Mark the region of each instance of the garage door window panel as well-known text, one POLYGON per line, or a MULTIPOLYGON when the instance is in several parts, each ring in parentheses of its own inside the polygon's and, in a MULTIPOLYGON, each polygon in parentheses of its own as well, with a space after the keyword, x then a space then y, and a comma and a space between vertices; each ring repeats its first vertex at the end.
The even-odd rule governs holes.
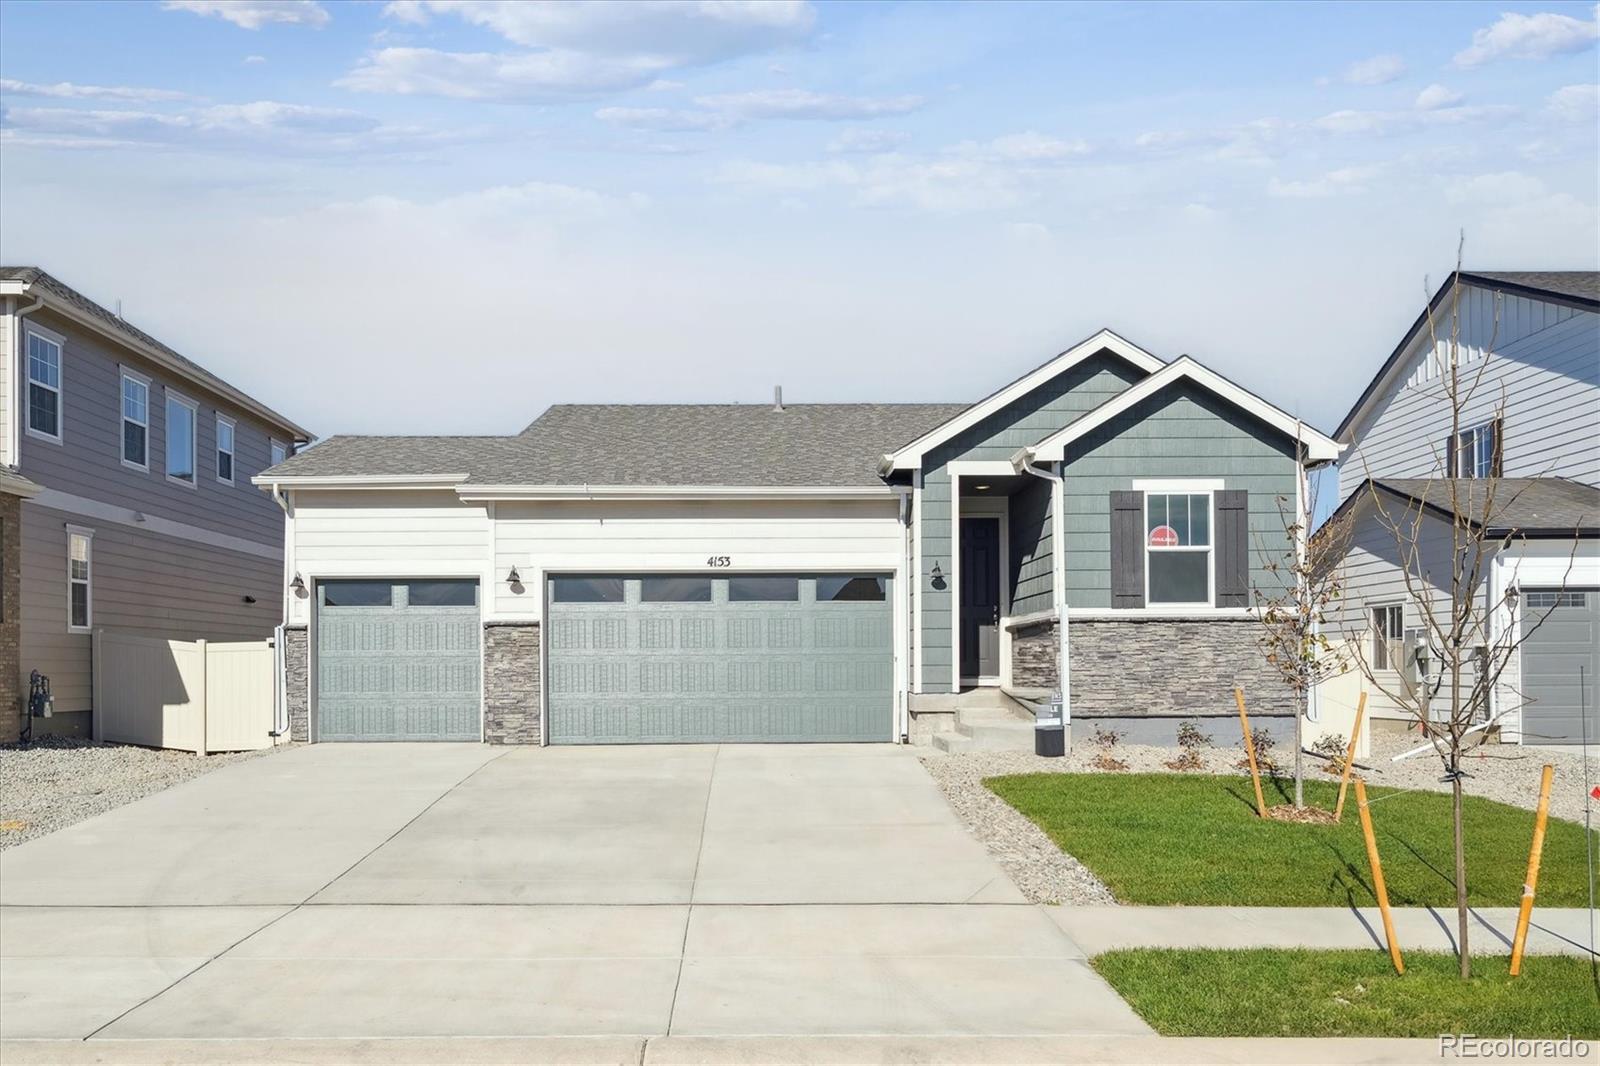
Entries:
POLYGON ((640 600, 644 603, 710 603, 712 599, 712 580, 707 578, 685 577, 642 578, 640 600))
POLYGON ((817 603, 844 602, 884 602, 887 597, 887 579, 881 576, 826 575, 815 578, 816 598, 817 603))
POLYGON ((350 581, 335 581, 321 583, 322 605, 330 607, 390 607, 393 602, 393 586, 388 582, 350 581))
POLYGON ((475 582, 463 581, 414 581, 407 584, 407 605, 413 607, 477 607, 477 586, 475 582))
POLYGON ((552 580, 552 601, 559 603, 623 603, 625 599, 625 580, 619 577, 557 577, 552 580))
POLYGON ((728 599, 729 603, 754 602, 798 602, 800 597, 800 580, 796 577, 772 576, 748 576, 728 578, 728 599))

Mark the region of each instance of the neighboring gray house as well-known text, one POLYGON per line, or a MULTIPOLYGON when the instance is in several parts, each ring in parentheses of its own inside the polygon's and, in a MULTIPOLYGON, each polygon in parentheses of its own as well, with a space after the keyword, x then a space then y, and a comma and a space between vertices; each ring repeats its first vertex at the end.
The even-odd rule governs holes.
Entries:
POLYGON ((552 407, 518 435, 498 437, 334 437, 257 476, 256 483, 284 500, 290 517, 284 615, 291 731, 306 740, 432 739, 527 743, 902 740, 948 730, 958 709, 1047 695, 1066 664, 1074 723, 1113 721, 1151 737, 1169 737, 1185 715, 1216 716, 1224 733, 1235 721, 1232 688, 1241 683, 1262 716, 1292 714, 1291 700, 1257 654, 1250 589, 1268 579, 1268 555, 1290 549, 1282 516, 1302 506, 1300 467, 1336 458, 1334 442, 1186 357, 1169 363, 1104 330, 974 404, 564 405, 552 407))
MULTIPOLYGON (((1453 494, 1465 519, 1481 525, 1484 478, 1503 478, 1502 505, 1488 523, 1505 539, 1479 593, 1497 604, 1514 588, 1513 603, 1492 619, 1495 634, 1529 626, 1530 639, 1495 691, 1492 708, 1504 740, 1565 745, 1600 735, 1600 445, 1600 272, 1462 272, 1459 289, 1449 280, 1385 361, 1334 435, 1347 449, 1338 469, 1343 502, 1335 516, 1350 519, 1350 547, 1345 559, 1344 628, 1362 634, 1360 652, 1392 689, 1411 666, 1405 654, 1407 634, 1419 632, 1418 604, 1407 594, 1394 536, 1379 518, 1379 509, 1422 522, 1420 559, 1411 572, 1447 575, 1453 477, 1460 479, 1453 494), (1455 439, 1445 383, 1452 307, 1458 303, 1460 376, 1475 383, 1455 439), (1535 630, 1531 621, 1549 615, 1535 630)), ((1369 693, 1369 713, 1380 723, 1406 717, 1392 701, 1376 690, 1369 693)))
POLYGON ((106 628, 171 639, 244 640, 272 636, 282 589, 284 512, 250 483, 253 475, 289 457, 308 432, 38 268, 0 266, 0 534, 4 555, 0 674, 0 736, 14 736, 30 671, 37 669, 51 680, 56 717, 35 725, 40 732, 88 734, 92 709, 91 631, 106 628))

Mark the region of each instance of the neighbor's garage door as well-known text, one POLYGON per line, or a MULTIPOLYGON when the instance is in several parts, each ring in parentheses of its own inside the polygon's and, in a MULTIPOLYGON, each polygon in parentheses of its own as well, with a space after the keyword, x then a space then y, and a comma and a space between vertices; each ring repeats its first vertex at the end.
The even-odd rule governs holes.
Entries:
POLYGON ((320 582, 317 587, 317 674, 315 739, 323 741, 476 741, 480 739, 480 621, 475 580, 362 580, 320 582))
POLYGON ((551 743, 889 741, 893 730, 893 664, 890 578, 882 575, 553 576, 549 588, 548 693, 551 743))
POLYGON ((1582 744, 1586 731, 1590 743, 1600 742, 1600 688, 1596 682, 1600 669, 1600 590, 1549 590, 1523 589, 1521 603, 1525 641, 1521 647, 1524 742, 1529 743, 1582 744), (1532 628, 1540 617, 1543 622, 1532 628))

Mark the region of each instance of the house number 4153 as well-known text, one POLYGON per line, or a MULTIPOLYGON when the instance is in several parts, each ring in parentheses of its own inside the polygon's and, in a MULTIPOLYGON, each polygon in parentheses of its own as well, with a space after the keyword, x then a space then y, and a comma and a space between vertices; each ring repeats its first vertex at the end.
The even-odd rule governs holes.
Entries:
POLYGON ((726 555, 714 555, 707 558, 706 565, 711 568, 726 568, 731 567, 731 557, 726 555))

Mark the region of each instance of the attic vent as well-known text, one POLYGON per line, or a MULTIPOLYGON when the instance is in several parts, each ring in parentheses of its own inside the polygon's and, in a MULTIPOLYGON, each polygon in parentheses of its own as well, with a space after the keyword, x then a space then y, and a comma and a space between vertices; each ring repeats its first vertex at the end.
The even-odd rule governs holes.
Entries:
POLYGON ((774 387, 774 397, 773 410, 779 412, 784 411, 782 396, 782 390, 781 385, 774 387))

